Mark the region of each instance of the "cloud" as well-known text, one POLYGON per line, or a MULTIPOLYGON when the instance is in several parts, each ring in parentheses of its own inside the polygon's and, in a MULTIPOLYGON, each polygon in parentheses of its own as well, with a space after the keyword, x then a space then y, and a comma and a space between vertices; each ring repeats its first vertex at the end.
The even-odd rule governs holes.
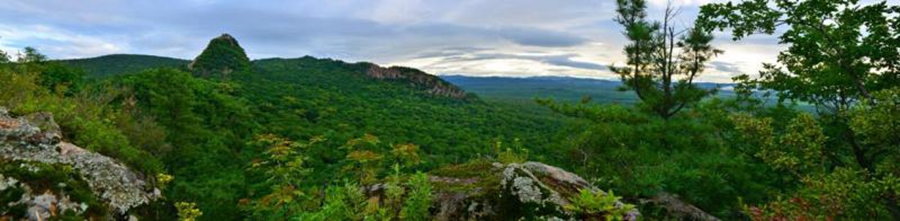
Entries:
POLYGON ((479 39, 483 41, 489 41, 499 39, 526 46, 551 47, 566 47, 577 46, 586 43, 588 39, 577 34, 539 28, 527 27, 512 27, 508 26, 493 28, 488 28, 473 26, 465 26, 457 24, 447 23, 421 23, 399 30, 403 34, 411 34, 426 37, 468 36, 479 39))
POLYGON ((711 3, 728 2, 730 0, 650 0, 648 5, 655 7, 664 7, 668 4, 672 4, 671 5, 676 7, 683 6, 697 6, 706 4, 711 3))
MULTIPOLYGON (((201 51, 210 38, 227 32, 238 38, 251 58, 316 56, 335 58, 350 61, 369 61, 389 65, 395 64, 420 68, 433 73, 454 73, 478 75, 506 75, 525 76, 558 75, 604 78, 615 78, 605 67, 611 63, 623 63, 622 46, 627 43, 619 27, 612 19, 615 13, 615 2, 606 0, 569 0, 565 1, 527 0, 506 1, 486 0, 415 0, 275 1, 262 3, 226 0, 152 1, 87 0, 83 1, 11 0, 0 4, 0 49, 8 51, 26 46, 35 46, 53 58, 91 57, 112 53, 147 54, 191 59, 201 51)), ((725 70, 758 70, 760 61, 771 61, 779 50, 771 36, 745 39, 753 46, 744 47, 730 41, 716 40, 726 48, 726 54, 715 60, 724 63, 712 66, 721 73, 704 74, 702 80, 717 80, 729 75, 725 70)), ((699 4, 723 0, 675 0, 683 9, 681 24, 690 24, 699 4)), ((650 6, 651 19, 656 14, 664 0, 652 0, 650 6)))
POLYGON ((425 9, 422 0, 387 0, 378 2, 376 7, 374 7, 372 11, 368 13, 370 18, 375 21, 382 23, 394 23, 413 22, 419 19, 417 15, 423 14, 425 9))
POLYGON ((710 65, 716 70, 722 72, 736 74, 741 73, 741 71, 738 66, 732 63, 725 62, 721 61, 713 61, 708 64, 710 65))
POLYGON ((22 26, 11 26, 0 24, 0 44, 4 50, 11 54, 20 49, 28 46, 32 46, 45 53, 54 55, 58 58, 70 58, 85 57, 100 54, 110 54, 122 52, 128 46, 124 43, 111 41, 101 37, 89 36, 65 31, 42 25, 22 26))
POLYGON ((522 45, 549 47, 566 47, 577 46, 586 43, 587 39, 578 36, 574 34, 547 30, 523 28, 506 28, 498 30, 497 33, 507 39, 522 45))
MULTIPOLYGON (((502 49, 480 48, 449 48, 437 49, 420 53, 412 59, 392 64, 395 65, 417 67, 435 74, 458 74, 476 76, 511 76, 515 77, 538 76, 566 76, 602 79, 616 79, 615 75, 609 73, 604 62, 583 56, 579 53, 548 53, 544 51, 534 50, 534 47, 522 47, 517 49, 513 48, 502 49)), ((598 44, 587 44, 587 47, 603 46, 598 44)))
POLYGON ((481 53, 484 49, 468 50, 461 50, 445 49, 439 52, 425 52, 415 57, 424 59, 435 58, 443 61, 454 62, 477 61, 504 60, 523 60, 543 63, 549 65, 570 68, 592 70, 598 71, 607 70, 607 66, 595 63, 572 60, 578 56, 577 54, 538 55, 528 54, 513 54, 491 53, 481 53))
POLYGON ((487 48, 471 47, 450 47, 446 48, 442 48, 438 50, 419 53, 413 57, 414 59, 431 58, 454 57, 460 57, 468 54, 475 53, 488 50, 487 48))
POLYGON ((595 70, 600 71, 607 70, 607 66, 589 62, 585 62, 573 60, 577 55, 573 54, 553 55, 521 55, 499 54, 493 54, 491 55, 483 55, 473 59, 515 59, 535 61, 544 63, 550 65, 557 66, 580 69, 595 70))
POLYGON ((572 59, 576 55, 563 55, 561 56, 549 56, 542 59, 542 61, 553 65, 569 67, 575 68, 595 70, 608 70, 607 66, 594 63, 588 62, 577 61, 572 59))

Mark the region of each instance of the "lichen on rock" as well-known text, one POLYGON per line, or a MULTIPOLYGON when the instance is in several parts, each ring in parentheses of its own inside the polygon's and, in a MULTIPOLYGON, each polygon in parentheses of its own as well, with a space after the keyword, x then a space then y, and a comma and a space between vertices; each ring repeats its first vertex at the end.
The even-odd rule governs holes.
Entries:
MULTIPOLYGON (((62 135, 51 114, 47 113, 38 113, 23 117, 15 118, 11 117, 5 109, 0 106, 0 160, 7 162, 13 162, 40 163, 52 165, 66 165, 86 181, 94 195, 106 202, 110 208, 120 214, 124 214, 132 208, 151 202, 159 197, 158 192, 153 190, 141 177, 139 173, 134 172, 114 159, 81 148, 75 145, 62 141, 62 135)), ((46 207, 46 202, 51 202, 56 209, 73 209, 77 211, 78 206, 67 206, 68 197, 61 194, 43 193, 35 197, 28 198, 30 193, 26 192, 22 199, 28 199, 29 210, 36 212, 45 211, 38 207, 46 207)), ((0 187, 6 187, 15 183, 7 179, 0 187)), ((26 167, 29 165, 24 163, 20 166, 26 167)))
MULTIPOLYGON (((431 180, 435 186, 437 199, 434 206, 437 212, 434 218, 438 220, 513 220, 517 219, 570 220, 577 219, 576 215, 564 209, 570 203, 568 199, 583 190, 588 190, 595 193, 604 193, 597 188, 592 186, 579 176, 556 167, 537 162, 514 163, 506 164, 477 161, 472 163, 444 168, 434 171, 431 180)), ((640 214, 637 210, 633 210, 621 218, 625 220, 636 220, 640 214)), ((625 203, 617 202, 616 207, 624 207, 625 203)))

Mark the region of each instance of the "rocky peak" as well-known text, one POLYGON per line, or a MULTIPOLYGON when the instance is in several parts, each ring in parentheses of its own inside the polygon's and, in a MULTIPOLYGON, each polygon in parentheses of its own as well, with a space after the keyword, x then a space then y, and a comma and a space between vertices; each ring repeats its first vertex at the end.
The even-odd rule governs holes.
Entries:
POLYGON ((250 61, 245 52, 234 37, 228 34, 223 34, 220 36, 212 39, 201 54, 189 64, 189 69, 193 72, 195 76, 219 78, 227 79, 234 73, 248 72, 250 69, 250 61))
POLYGON ((223 34, 211 40, 214 41, 221 41, 226 43, 231 46, 236 47, 240 47, 238 44, 237 40, 232 36, 226 33, 223 33, 223 34))
POLYGON ((413 68, 401 67, 396 66, 388 68, 383 67, 373 64, 365 64, 369 66, 366 72, 368 76, 378 79, 403 81, 407 82, 412 86, 426 90, 430 94, 436 96, 448 97, 458 99, 463 99, 467 97, 466 92, 458 87, 438 77, 413 68))

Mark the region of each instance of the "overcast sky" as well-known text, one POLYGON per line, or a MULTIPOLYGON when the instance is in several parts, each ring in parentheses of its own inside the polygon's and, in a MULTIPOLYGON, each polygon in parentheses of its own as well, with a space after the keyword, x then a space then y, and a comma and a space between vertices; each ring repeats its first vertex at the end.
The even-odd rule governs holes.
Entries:
MULTIPOLYGON (((227 32, 237 38, 252 59, 275 57, 291 58, 308 55, 351 61, 369 61, 385 65, 400 65, 418 68, 434 74, 457 74, 483 76, 536 76, 557 75, 596 78, 616 78, 606 67, 611 64, 623 64, 622 46, 625 42, 621 29, 614 21, 615 0, 357 0, 282 1, 155 0, 151 1, 75 0, 0 0, 0 50, 14 52, 25 46, 33 46, 53 58, 79 58, 118 53, 145 54, 191 59, 203 49, 210 38, 227 32)), ((713 61, 701 81, 723 82, 740 73, 756 73, 762 62, 773 62, 780 48, 775 37, 758 36, 733 43, 725 32, 714 43, 727 52, 713 61)), ((701 4, 725 0, 673 0, 682 11, 678 24, 683 28, 691 24, 701 4)), ((649 0, 651 15, 665 8, 665 0, 649 0)))

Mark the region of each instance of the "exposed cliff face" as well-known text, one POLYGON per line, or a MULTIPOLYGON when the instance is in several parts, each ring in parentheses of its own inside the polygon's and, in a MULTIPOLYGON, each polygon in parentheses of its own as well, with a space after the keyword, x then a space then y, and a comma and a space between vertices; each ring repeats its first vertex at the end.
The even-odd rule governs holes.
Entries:
POLYGON ((193 72, 195 76, 228 79, 234 73, 246 72, 250 70, 250 61, 242 47, 240 46, 235 38, 227 34, 224 34, 211 40, 208 45, 200 55, 189 64, 189 69, 193 72))
MULTIPOLYGON (((434 175, 430 178, 435 187, 435 220, 514 220, 519 218, 540 217, 550 220, 561 220, 578 219, 575 215, 563 208, 570 204, 569 199, 577 194, 582 190, 588 190, 595 193, 603 191, 590 185, 583 178, 559 168, 536 162, 517 163, 507 164, 479 162, 441 169, 433 171, 434 175)), ((619 217, 625 220, 636 220, 640 214, 637 210, 632 210, 623 217, 619 217)), ((615 207, 625 206, 620 201, 615 207)))
MULTIPOLYGON (((18 118, 11 117, 4 108, 0 107, 0 162, 15 167, 13 163, 27 171, 37 172, 41 165, 52 165, 69 170, 86 183, 93 194, 117 214, 124 214, 132 208, 148 203, 160 197, 159 190, 154 189, 142 179, 142 175, 131 170, 113 159, 81 148, 63 141, 60 131, 51 114, 45 113, 38 113, 18 118)), ((28 209, 27 218, 34 220, 48 219, 52 214, 59 214, 69 208, 77 213, 86 211, 86 202, 75 202, 63 191, 55 192, 45 187, 31 186, 10 174, 0 174, 0 194, 7 190, 18 189, 22 193, 19 200, 9 205, 26 205, 28 209)), ((64 181, 56 185, 70 185, 64 181)), ((0 214, 0 221, 3 217, 9 214, 0 214)))
POLYGON ((408 82, 411 86, 427 90, 428 93, 435 96, 447 97, 459 99, 463 99, 467 97, 466 92, 456 86, 437 77, 413 68, 397 67, 384 68, 374 64, 367 64, 369 67, 366 73, 369 76, 377 79, 390 80, 395 80, 408 82))

